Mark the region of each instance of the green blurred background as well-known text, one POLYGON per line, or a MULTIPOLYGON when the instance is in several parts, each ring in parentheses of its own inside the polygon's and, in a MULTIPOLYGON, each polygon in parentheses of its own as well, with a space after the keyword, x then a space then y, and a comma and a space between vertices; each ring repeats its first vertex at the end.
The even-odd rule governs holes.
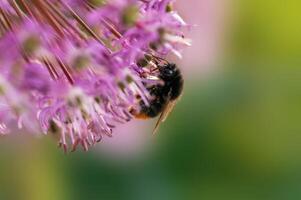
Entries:
MULTIPOLYGON (((128 129, 119 134, 125 138, 132 132, 137 132, 144 141, 134 140, 127 142, 128 146, 141 144, 127 153, 125 148, 113 151, 115 147, 107 148, 110 144, 99 144, 89 152, 79 151, 66 155, 56 147, 53 141, 47 138, 28 138, 19 136, 1 139, 0 144, 0 199, 27 200, 61 200, 104 199, 140 200, 191 199, 213 200, 217 199, 242 200, 290 200, 301 199, 301 46, 301 0, 276 1, 272 0, 188 0, 179 0, 178 6, 186 20, 198 24, 190 34, 196 45, 184 53, 185 60, 180 62, 185 78, 185 92, 173 113, 162 126, 157 137, 150 137, 153 123, 128 129), (196 5, 201 10, 197 13, 196 5), (210 57, 207 63, 203 60, 210 57)), ((133 123, 139 124, 144 122, 137 121, 133 123)))

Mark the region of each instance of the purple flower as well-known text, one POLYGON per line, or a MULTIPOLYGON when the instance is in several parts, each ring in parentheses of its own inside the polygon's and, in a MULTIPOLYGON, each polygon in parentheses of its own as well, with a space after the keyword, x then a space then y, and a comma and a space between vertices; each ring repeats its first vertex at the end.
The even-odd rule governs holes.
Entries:
POLYGON ((190 41, 185 40, 182 31, 186 25, 176 12, 171 9, 172 0, 122 0, 102 1, 80 0, 73 1, 53 0, 47 0, 17 1, 4 0, 0 4, 0 134, 8 134, 13 127, 19 127, 35 133, 51 134, 58 138, 60 144, 66 152, 70 144, 73 151, 80 145, 86 150, 105 136, 111 137, 113 128, 120 123, 126 123, 132 119, 131 109, 139 105, 138 96, 147 106, 150 96, 146 87, 148 83, 152 81, 145 76, 150 71, 141 67, 138 62, 147 55, 153 55, 164 58, 170 52, 180 56, 179 50, 190 41))

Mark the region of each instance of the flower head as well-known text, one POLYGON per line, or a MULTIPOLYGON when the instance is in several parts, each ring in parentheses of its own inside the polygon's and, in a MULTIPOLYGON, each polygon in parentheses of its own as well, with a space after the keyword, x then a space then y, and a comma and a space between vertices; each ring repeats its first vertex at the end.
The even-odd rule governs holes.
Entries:
POLYGON ((15 126, 29 130, 35 133, 41 132, 57 136, 60 144, 66 152, 69 144, 74 151, 79 144, 86 150, 105 136, 111 137, 113 128, 119 123, 125 123, 133 118, 130 109, 138 105, 137 95, 147 106, 150 96, 146 87, 151 80, 144 74, 151 73, 140 64, 151 55, 164 57, 171 52, 180 55, 179 50, 183 45, 187 45, 187 40, 183 37, 182 28, 187 25, 171 7, 172 0, 70 0, 66 1, 60 0, 5 0, 0 2, 0 76, 0 134, 8 134, 11 127, 15 126))

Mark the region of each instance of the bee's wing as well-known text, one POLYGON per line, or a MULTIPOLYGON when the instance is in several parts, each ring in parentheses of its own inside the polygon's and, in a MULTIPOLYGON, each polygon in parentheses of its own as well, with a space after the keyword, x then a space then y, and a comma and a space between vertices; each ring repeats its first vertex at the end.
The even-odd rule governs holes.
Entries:
POLYGON ((156 123, 155 127, 153 131, 153 133, 154 135, 157 131, 161 123, 164 122, 169 115, 173 109, 177 102, 177 100, 172 101, 168 102, 168 103, 165 108, 162 112, 159 118, 156 123))

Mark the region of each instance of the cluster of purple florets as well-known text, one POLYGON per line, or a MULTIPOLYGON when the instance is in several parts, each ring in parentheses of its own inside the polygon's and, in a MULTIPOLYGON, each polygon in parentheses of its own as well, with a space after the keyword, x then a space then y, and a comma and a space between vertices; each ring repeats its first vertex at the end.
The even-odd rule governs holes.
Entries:
POLYGON ((143 66, 152 61, 150 55, 164 57, 172 52, 180 57, 179 48, 189 43, 184 37, 182 31, 186 24, 172 7, 173 0, 28 0, 1 0, 0 7, 0 133, 5 135, 19 128, 30 132, 57 135, 60 145, 66 150, 69 143, 74 151, 79 144, 85 149, 97 142, 104 136, 112 136, 112 129, 119 123, 125 123, 133 118, 130 109, 138 105, 137 95, 147 105, 150 97, 145 86, 147 82, 153 81, 146 74, 150 72, 143 66))

